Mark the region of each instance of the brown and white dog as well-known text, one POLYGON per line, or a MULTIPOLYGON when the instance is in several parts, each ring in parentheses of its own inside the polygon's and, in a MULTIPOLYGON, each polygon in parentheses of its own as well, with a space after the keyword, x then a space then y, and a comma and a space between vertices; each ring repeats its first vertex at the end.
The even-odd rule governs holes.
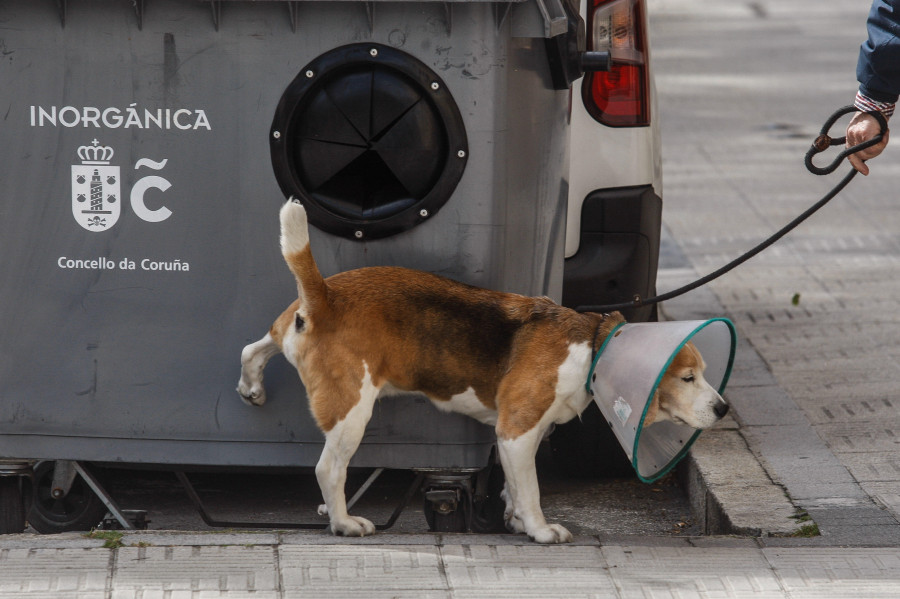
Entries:
MULTIPOLYGON (((506 527, 542 543, 570 542, 572 535, 563 526, 547 523, 541 511, 535 461, 538 446, 550 426, 578 417, 592 399, 585 388, 593 351, 622 319, 621 315, 581 314, 547 300, 477 288, 425 272, 393 267, 374 267, 348 271, 323 279, 311 254, 306 213, 297 200, 287 202, 280 211, 282 253, 297 282, 298 298, 280 315, 264 338, 243 348, 239 394, 246 403, 260 407, 266 400, 262 372, 269 359, 281 351, 297 370, 306 389, 312 413, 327 441, 315 470, 334 535, 365 536, 375 531, 371 521, 348 515, 344 491, 348 463, 360 444, 376 399, 400 390, 422 392, 441 410, 460 412, 495 427, 500 459, 506 479, 506 527)), ((703 377, 704 360, 692 345, 687 343, 665 375, 648 414, 648 423, 671 419, 700 429, 713 425, 727 410, 727 405, 703 377)))

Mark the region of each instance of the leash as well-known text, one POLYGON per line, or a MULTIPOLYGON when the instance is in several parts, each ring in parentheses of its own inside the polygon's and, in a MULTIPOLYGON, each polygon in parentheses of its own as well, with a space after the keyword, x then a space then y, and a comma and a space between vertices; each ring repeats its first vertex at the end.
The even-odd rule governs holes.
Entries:
MULTIPOLYGON (((716 279, 752 258, 775 243, 815 213, 843 190, 858 173, 852 167, 839 183, 817 202, 793 220, 771 236, 750 250, 720 268, 697 280, 672 291, 649 298, 641 298, 638 294, 629 302, 600 305, 584 305, 574 308, 579 312, 607 312, 641 307, 658 303, 683 295, 716 279)), ((858 111, 853 105, 843 107, 830 116, 822 127, 819 134, 806 154, 805 159, 806 168, 812 173, 818 175, 832 174, 846 157, 877 144, 881 142, 888 128, 886 119, 878 110, 865 113, 874 116, 880 127, 880 131, 874 138, 844 150, 828 166, 818 167, 813 164, 813 157, 832 146, 845 144, 847 137, 831 138, 827 133, 837 120, 844 115, 858 111)))

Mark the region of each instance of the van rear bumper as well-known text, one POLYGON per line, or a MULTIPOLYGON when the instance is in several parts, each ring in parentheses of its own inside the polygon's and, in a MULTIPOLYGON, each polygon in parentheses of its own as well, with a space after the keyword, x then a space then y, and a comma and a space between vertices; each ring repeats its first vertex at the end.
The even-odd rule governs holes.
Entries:
MULTIPOLYGON (((659 257, 662 201, 651 185, 596 190, 587 195, 582 205, 579 250, 565 261, 562 303, 571 308, 586 305, 600 305, 631 301, 636 294, 645 299, 656 294, 655 287, 659 257)), ((630 321, 656 320, 655 306, 645 306, 640 308, 624 310, 623 314, 630 321)))

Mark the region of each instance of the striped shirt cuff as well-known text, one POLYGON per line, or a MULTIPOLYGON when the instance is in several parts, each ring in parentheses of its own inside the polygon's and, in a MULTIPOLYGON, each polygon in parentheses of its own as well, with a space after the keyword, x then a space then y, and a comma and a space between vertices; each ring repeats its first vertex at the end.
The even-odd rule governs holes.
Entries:
POLYGON ((858 91, 854 103, 854 107, 861 112, 877 111, 882 113, 885 118, 888 119, 893 115, 895 107, 895 103, 877 101, 870 98, 858 91))

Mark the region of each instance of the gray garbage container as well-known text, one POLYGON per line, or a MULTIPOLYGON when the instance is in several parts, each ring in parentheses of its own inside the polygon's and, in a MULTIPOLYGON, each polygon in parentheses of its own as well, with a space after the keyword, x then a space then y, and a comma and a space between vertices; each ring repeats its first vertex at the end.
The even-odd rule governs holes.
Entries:
MULTIPOLYGON (((297 293, 277 244, 277 210, 290 193, 309 199, 315 254, 324 275, 366 265, 391 264, 427 270, 480 286, 561 298, 568 148, 567 113, 569 97, 557 55, 573 24, 558 1, 478 2, 210 2, 155 0, 148 2, 36 2, 9 0, 0 4, 0 215, 0 461, 69 460, 152 464, 272 467, 314 465, 324 441, 307 411, 299 378, 283 359, 274 359, 266 373, 269 401, 262 410, 244 406, 235 393, 241 347, 258 337, 297 293)), ((423 399, 412 396, 379 403, 354 465, 420 469, 474 469, 488 464, 493 431, 464 417, 440 415, 423 399)))

